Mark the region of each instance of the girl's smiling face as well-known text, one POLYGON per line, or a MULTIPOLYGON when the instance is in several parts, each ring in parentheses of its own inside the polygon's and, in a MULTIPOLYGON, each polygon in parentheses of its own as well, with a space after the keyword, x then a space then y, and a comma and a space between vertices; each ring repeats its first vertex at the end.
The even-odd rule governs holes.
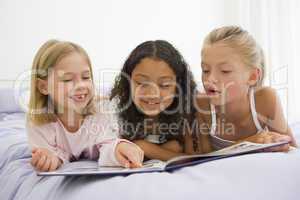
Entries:
POLYGON ((163 61, 149 58, 143 58, 135 67, 132 73, 131 78, 131 92, 133 101, 136 106, 140 110, 146 115, 152 117, 156 116, 165 109, 172 104, 174 97, 176 93, 176 75, 167 63, 163 61))
POLYGON ((92 78, 91 70, 86 58, 80 53, 75 52, 66 56, 59 61, 52 69, 49 73, 47 81, 47 93, 50 97, 54 103, 54 105, 59 114, 63 114, 60 112, 76 112, 80 114, 86 107, 93 97, 94 95, 94 88, 92 78))
POLYGON ((202 69, 202 79, 203 85, 207 94, 211 99, 212 103, 216 105, 223 105, 229 103, 247 96, 248 90, 250 85, 255 84, 256 80, 251 80, 254 79, 253 72, 256 73, 252 68, 246 66, 242 60, 240 55, 233 49, 227 46, 222 43, 217 43, 205 46, 202 52, 202 61, 201 65, 202 69))

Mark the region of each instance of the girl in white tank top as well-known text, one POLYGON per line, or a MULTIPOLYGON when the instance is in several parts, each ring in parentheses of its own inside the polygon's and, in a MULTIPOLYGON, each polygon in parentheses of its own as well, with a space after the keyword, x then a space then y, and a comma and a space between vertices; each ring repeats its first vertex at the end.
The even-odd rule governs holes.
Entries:
MULTIPOLYGON (((205 39, 201 53, 202 82, 207 96, 209 100, 206 98, 197 100, 199 110, 197 116, 202 123, 209 123, 204 127, 210 127, 209 132, 210 136, 208 141, 214 149, 218 149, 223 148, 241 140, 245 140, 250 136, 256 142, 267 143, 285 140, 289 141, 291 145, 296 146, 296 143, 284 117, 280 103, 275 91, 270 88, 262 86, 264 76, 265 66, 263 51, 250 34, 241 28, 236 26, 225 26, 211 31, 205 39), (235 135, 219 138, 224 133, 229 134, 228 130, 217 130, 217 127, 222 129, 222 127, 217 125, 217 121, 216 112, 223 112, 219 115, 226 115, 221 119, 226 119, 232 123, 234 130, 231 132, 235 135), (208 101, 210 105, 211 122, 201 106, 207 105, 208 101), (250 109, 253 121, 249 121, 248 102, 249 97, 250 109), (258 118, 256 107, 262 116, 260 119, 263 123, 265 127, 263 128, 258 118), (256 129, 253 134, 245 133, 252 130, 254 121, 256 129), (255 134, 258 132, 262 132, 265 134, 255 134), (227 140, 228 138, 236 140, 235 141, 227 140), (266 128, 271 131, 263 131, 266 128), (241 129, 234 129, 237 127, 241 127, 241 129), (255 90, 257 95, 253 95, 255 90)), ((186 139, 187 152, 191 150, 191 140, 186 139)), ((198 138, 192 135, 193 147, 197 146, 194 141, 199 141, 198 138)), ((205 131, 200 130, 201 134, 207 133, 207 128, 205 131)), ((205 146, 202 141, 200 142, 205 146)))

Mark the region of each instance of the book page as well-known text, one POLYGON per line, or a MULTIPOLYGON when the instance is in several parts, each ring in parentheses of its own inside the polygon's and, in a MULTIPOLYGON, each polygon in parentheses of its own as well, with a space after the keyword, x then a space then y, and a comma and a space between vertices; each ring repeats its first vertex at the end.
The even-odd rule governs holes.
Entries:
POLYGON ((209 153, 206 155, 215 156, 227 155, 236 154, 257 150, 268 148, 274 146, 280 145, 282 143, 276 143, 262 144, 249 142, 245 141, 246 142, 239 143, 228 147, 220 150, 209 153))
POLYGON ((84 160, 86 161, 79 161, 68 163, 62 166, 62 167, 55 171, 49 172, 39 172, 36 174, 41 175, 74 175, 95 174, 108 174, 127 173, 131 173, 147 171, 152 170, 162 171, 164 169, 165 165, 166 164, 162 161, 158 160, 151 160, 144 162, 142 167, 140 168, 125 168, 120 166, 112 167, 99 167, 97 162, 95 161, 88 161, 84 160))
POLYGON ((249 142, 245 141, 246 142, 239 143, 220 150, 205 154, 191 155, 182 156, 176 157, 168 161, 167 160, 167 165, 171 165, 183 163, 188 162, 195 160, 211 158, 212 157, 236 155, 239 154, 248 153, 268 148, 275 146, 279 146, 280 145, 288 143, 286 142, 273 143, 265 144, 261 144, 249 142))

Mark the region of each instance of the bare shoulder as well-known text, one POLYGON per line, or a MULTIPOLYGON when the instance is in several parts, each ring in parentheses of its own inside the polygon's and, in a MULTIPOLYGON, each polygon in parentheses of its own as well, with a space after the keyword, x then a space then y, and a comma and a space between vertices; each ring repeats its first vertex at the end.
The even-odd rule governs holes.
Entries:
POLYGON ((262 114, 267 117, 272 117, 274 114, 274 112, 278 103, 279 103, 278 100, 276 90, 270 87, 262 87, 255 90, 255 99, 256 109, 258 113, 262 114))

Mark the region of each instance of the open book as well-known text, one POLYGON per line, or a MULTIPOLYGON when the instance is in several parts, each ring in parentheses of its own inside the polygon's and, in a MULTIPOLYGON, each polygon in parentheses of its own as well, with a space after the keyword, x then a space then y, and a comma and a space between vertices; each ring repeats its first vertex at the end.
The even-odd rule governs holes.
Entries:
POLYGON ((273 147, 279 146, 288 143, 286 142, 275 143, 265 144, 260 144, 248 142, 243 142, 220 150, 205 154, 193 155, 179 156, 169 160, 165 162, 158 160, 150 160, 143 163, 143 167, 140 168, 130 169, 119 167, 99 167, 97 161, 80 161, 69 163, 63 166, 56 171, 48 172, 37 172, 37 175, 42 176, 52 176, 85 175, 105 175, 109 176, 114 175, 137 173, 156 172, 169 171, 179 168, 198 164, 210 161, 228 157, 236 156, 244 154, 260 152, 261 151, 273 147))

